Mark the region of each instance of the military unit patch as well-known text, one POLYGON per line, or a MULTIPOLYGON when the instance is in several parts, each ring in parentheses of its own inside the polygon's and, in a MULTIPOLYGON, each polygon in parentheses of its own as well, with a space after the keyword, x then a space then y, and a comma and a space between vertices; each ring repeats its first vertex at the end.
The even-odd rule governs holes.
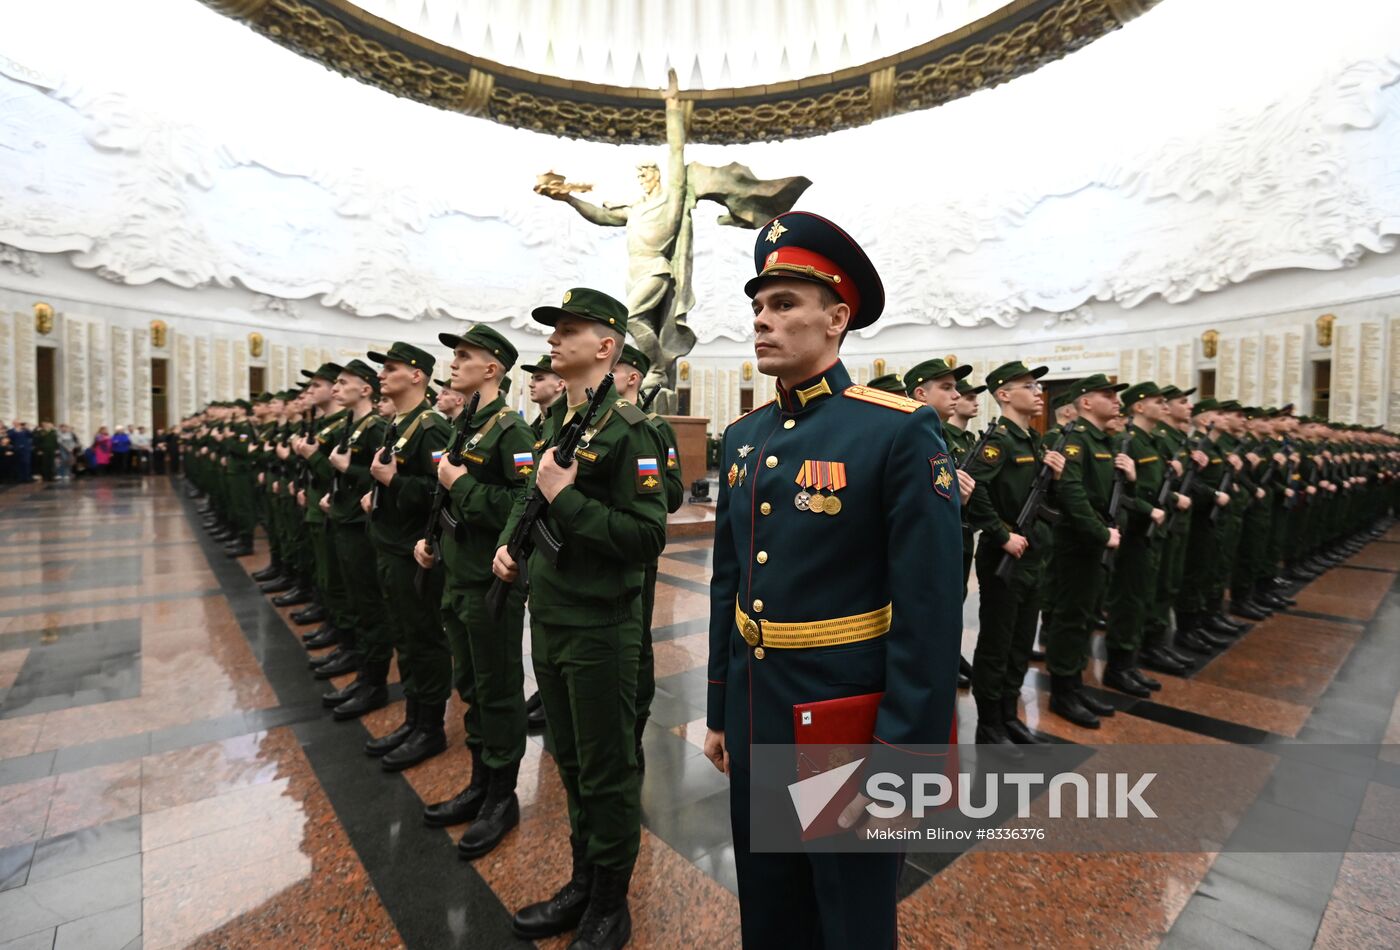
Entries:
POLYGON ((1082 452, 1081 446, 1074 444, 1067 444, 1064 449, 1064 453, 1069 459, 1078 458, 1082 452))
POLYGON ((667 469, 675 469, 678 465, 676 450, 668 447, 667 452, 667 469))
POLYGON ((986 461, 993 462, 1000 458, 1001 450, 995 446, 990 444, 985 444, 982 449, 981 454, 986 461))
POLYGON ((534 461, 532 453, 526 452, 521 452, 513 454, 513 462, 515 470, 518 474, 529 475, 533 470, 534 461))
POLYGON ((662 482, 660 478, 658 462, 655 457, 643 457, 637 459, 637 490, 641 493, 655 493, 661 491, 662 482))
POLYGON ((953 488, 956 482, 950 458, 946 453, 939 453, 929 459, 932 471, 932 483, 934 491, 941 496, 951 500, 953 488))

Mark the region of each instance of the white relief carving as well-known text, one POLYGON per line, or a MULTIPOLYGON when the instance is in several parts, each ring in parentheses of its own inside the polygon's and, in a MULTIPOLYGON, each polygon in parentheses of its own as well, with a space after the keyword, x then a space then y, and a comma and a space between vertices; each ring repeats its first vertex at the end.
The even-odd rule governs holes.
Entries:
POLYGON ((38 257, 34 254, 8 244, 0 243, 0 268, 6 268, 24 274, 32 276, 41 276, 42 272, 38 257))

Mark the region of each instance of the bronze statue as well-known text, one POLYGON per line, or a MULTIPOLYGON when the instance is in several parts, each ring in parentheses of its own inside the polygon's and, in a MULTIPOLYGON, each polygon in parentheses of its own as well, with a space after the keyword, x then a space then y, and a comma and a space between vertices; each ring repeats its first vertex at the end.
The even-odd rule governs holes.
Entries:
POLYGON ((637 170, 643 195, 632 203, 595 205, 575 197, 573 192, 590 190, 591 186, 570 183, 553 171, 538 177, 535 192, 569 204, 585 219, 597 225, 626 228, 629 259, 626 299, 629 309, 629 328, 639 349, 651 359, 652 366, 643 387, 661 385, 660 412, 675 410, 676 360, 691 351, 696 339, 685 320, 694 303, 691 275, 693 257, 691 212, 698 200, 711 200, 725 206, 727 213, 719 218, 720 223, 754 230, 789 209, 812 182, 802 176, 771 180, 758 179, 748 167, 735 162, 718 168, 684 160, 684 148, 692 101, 681 100, 674 71, 665 98, 669 155, 666 180, 655 163, 642 163, 637 170))

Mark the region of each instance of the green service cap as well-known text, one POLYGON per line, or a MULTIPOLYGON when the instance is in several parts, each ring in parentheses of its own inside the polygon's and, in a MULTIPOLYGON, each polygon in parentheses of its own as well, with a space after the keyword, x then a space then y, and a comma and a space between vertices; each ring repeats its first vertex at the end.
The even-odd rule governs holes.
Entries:
POLYGON ((230 406, 242 409, 245 411, 250 411, 252 407, 251 403, 247 400, 243 399, 238 399, 229 404, 230 406))
POLYGON ((1220 405, 1218 401, 1212 398, 1199 400, 1192 406, 1192 415, 1194 416, 1207 411, 1215 411, 1219 409, 1220 405))
POLYGON ((1228 412, 1244 412, 1244 407, 1236 400, 1231 400, 1221 401, 1217 407, 1219 411, 1228 412))
POLYGON ((342 372, 354 376, 371 385, 377 395, 379 388, 378 370, 358 358, 351 360, 343 366, 342 372))
POLYGON ((904 395, 906 391, 903 378, 897 373, 889 373, 872 378, 867 384, 868 388, 904 395))
POLYGON ((459 334, 439 333, 439 340, 444 346, 454 350, 460 345, 466 345, 484 350, 489 353, 508 370, 513 366, 518 356, 518 351, 504 336, 494 329, 483 324, 476 324, 459 334))
POLYGON ((973 386, 965 380, 959 380, 957 384, 957 391, 961 397, 977 396, 987 391, 987 386, 983 385, 973 386))
POLYGON ((341 365, 331 362, 322 363, 315 371, 301 370, 301 376, 309 380, 319 378, 333 383, 343 369, 341 365))
POLYGON ((564 293, 560 306, 544 306, 535 308, 532 312, 533 320, 553 327, 561 317, 573 317, 593 321, 625 335, 628 323, 628 311, 626 305, 603 292, 587 288, 573 288, 564 293))
POLYGON ((1048 366, 1041 366, 1033 369, 1026 367, 1021 361, 1012 361, 997 367, 987 374, 985 382, 988 389, 994 391, 1014 379, 1029 375, 1037 380, 1048 372, 1048 366))
POLYGON ((1111 383, 1106 376, 1100 373, 1082 379, 1071 385, 1067 391, 1067 395, 1070 401, 1076 400, 1081 396, 1091 392, 1108 391, 1116 393, 1121 393, 1129 387, 1127 383, 1111 383))
POLYGON ((621 356, 619 362, 632 366, 640 372, 644 378, 647 374, 651 366, 651 361, 642 351, 630 344, 624 343, 621 356))
POLYGON ((936 358, 919 363, 904 375, 906 393, 911 393, 925 382, 951 375, 956 379, 960 380, 968 376, 972 371, 972 367, 968 365, 954 367, 949 365, 945 360, 936 358))
POLYGON ((1162 391, 1155 382, 1145 381, 1133 385, 1123 391, 1121 398, 1122 405, 1125 412, 1133 405, 1141 400, 1163 395, 1162 391))
POLYGON ((1197 392, 1195 387, 1183 391, 1175 385, 1169 385, 1161 388, 1161 395, 1168 401, 1189 396, 1197 392))
POLYGON ((551 359, 550 355, 547 353, 542 356, 533 364, 521 366, 523 370, 531 374, 542 373, 553 373, 551 359))
POLYGON ((403 363, 422 371, 429 377, 435 365, 435 358, 417 346, 402 342, 393 342, 386 353, 370 352, 366 355, 373 362, 382 364, 391 361, 403 363))

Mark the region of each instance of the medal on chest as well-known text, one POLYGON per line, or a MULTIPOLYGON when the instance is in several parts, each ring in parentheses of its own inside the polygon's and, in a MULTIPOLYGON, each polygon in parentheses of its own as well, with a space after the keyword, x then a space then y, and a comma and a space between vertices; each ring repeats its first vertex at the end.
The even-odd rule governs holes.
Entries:
POLYGON ((835 493, 847 486, 845 462, 805 460, 794 479, 800 489, 794 499, 794 505, 798 510, 833 516, 839 514, 843 507, 843 502, 835 493))

